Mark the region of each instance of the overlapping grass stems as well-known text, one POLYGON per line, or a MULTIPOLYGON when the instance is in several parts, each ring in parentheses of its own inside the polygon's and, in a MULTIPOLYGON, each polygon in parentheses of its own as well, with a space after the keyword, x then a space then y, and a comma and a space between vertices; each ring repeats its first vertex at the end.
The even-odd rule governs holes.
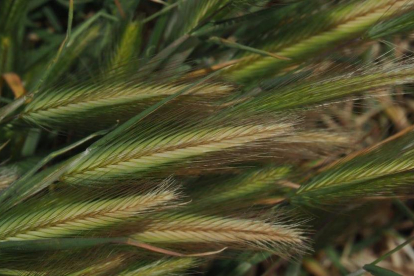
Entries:
POLYGON ((292 59, 290 60, 280 60, 268 57, 250 56, 242 57, 241 61, 230 69, 230 75, 234 78, 240 81, 247 81, 255 78, 267 76, 272 74, 296 63, 325 53, 334 47, 346 43, 351 43, 356 39, 369 40, 368 30, 380 20, 385 20, 401 15, 405 9, 410 10, 412 7, 412 3, 406 0, 396 1, 392 0, 388 1, 374 1, 351 1, 348 5, 347 1, 343 1, 346 4, 323 11, 299 21, 278 28, 276 32, 273 30, 264 41, 255 46, 270 52, 276 52, 277 54, 292 59), (298 32, 291 31, 297 28, 298 32))
MULTIPOLYGON (((414 64, 412 58, 397 60, 385 57, 374 63, 352 65, 335 58, 343 49, 414 30, 412 0, 379 0, 326 2, 312 1, 282 1, 284 5, 273 5, 271 1, 213 0, 169 1, 155 13, 135 16, 139 1, 120 1, 122 12, 115 6, 106 7, 75 27, 56 57, 47 53, 49 48, 57 51, 59 44, 46 42, 29 52, 45 52, 21 65, 19 56, 27 50, 21 43, 23 37, 12 34, 13 28, 26 32, 22 18, 32 19, 32 13, 44 4, 37 0, 21 9, 28 2, 7 0, 0 4, 0 72, 12 71, 20 74, 28 91, 27 97, 0 108, 1 128, 0 154, 23 138, 18 131, 27 126, 76 134, 61 150, 51 152, 33 168, 21 165, 30 159, 0 167, 0 275, 176 275, 198 267, 211 257, 236 251, 266 252, 287 258, 309 252, 310 237, 306 220, 300 212, 310 206, 322 208, 385 196, 408 196, 412 182, 410 174, 414 167, 412 132, 315 170, 302 164, 325 157, 336 158, 334 151, 352 146, 351 135, 307 127, 307 110, 317 110, 322 105, 366 93, 414 82, 414 64), (339 65, 327 73, 320 64, 325 60, 339 65), (89 61, 90 69, 82 66, 89 61)), ((6 98, 13 94, 4 88, 6 98)))
POLYGON ((295 202, 307 201, 311 204, 321 205, 328 204, 333 201, 338 203, 342 201, 361 196, 391 196, 397 193, 409 193, 413 182, 411 175, 414 164, 413 161, 413 145, 412 143, 413 133, 409 133, 378 147, 375 147, 359 153, 351 158, 346 158, 323 169, 313 178, 300 188, 292 199, 295 202))

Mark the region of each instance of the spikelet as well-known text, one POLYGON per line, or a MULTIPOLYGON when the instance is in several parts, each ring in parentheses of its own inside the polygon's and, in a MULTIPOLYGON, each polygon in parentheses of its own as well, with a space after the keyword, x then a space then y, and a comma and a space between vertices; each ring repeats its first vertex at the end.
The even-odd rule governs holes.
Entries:
POLYGON ((116 257, 111 257, 107 258, 104 262, 100 262, 96 265, 90 266, 79 271, 73 272, 67 275, 70 276, 91 276, 106 275, 112 271, 119 269, 119 267, 122 267, 124 262, 126 262, 124 256, 114 256, 116 257))
MULTIPOLYGON (((263 140, 285 136, 292 134, 293 124, 287 118, 271 124, 256 124, 232 125, 226 122, 225 118, 218 121, 213 118, 203 123, 186 125, 177 123, 166 122, 155 125, 141 123, 127 135, 94 153, 90 158, 74 167, 61 177, 61 181, 68 183, 82 183, 87 184, 96 181, 102 183, 113 183, 116 179, 160 176, 168 176, 169 170, 166 169, 170 166, 174 169, 187 166, 187 160, 206 157, 208 161, 208 154, 218 153, 222 154, 226 151, 235 149, 239 150, 243 149, 254 148, 256 144, 263 140), (134 135, 138 129, 140 134, 134 135)), ((232 162, 231 158, 227 155, 222 162, 232 162)))
POLYGON ((414 64, 412 58, 403 63, 399 62, 394 63, 386 62, 383 64, 373 65, 370 69, 362 68, 351 73, 341 75, 334 77, 301 82, 300 84, 293 84, 282 87, 277 87, 257 96, 238 105, 233 112, 247 111, 253 114, 263 112, 272 112, 304 108, 309 108, 313 105, 324 103, 342 98, 351 95, 364 92, 371 91, 384 87, 409 83, 414 80, 414 64))
MULTIPOLYGON (((121 82, 118 80, 110 78, 109 80, 97 80, 67 87, 53 88, 45 91, 38 94, 31 103, 26 106, 24 111, 21 116, 23 120, 46 127, 67 126, 90 130, 106 128, 126 120, 165 97, 172 95, 190 85, 183 83, 174 84, 150 83, 139 81, 127 81, 121 82), (91 126, 90 122, 95 122, 91 126)), ((195 92, 190 96, 183 96, 181 104, 202 102, 203 98, 220 98, 229 93, 233 88, 227 85, 213 84, 203 84, 190 92, 195 92)))
POLYGON ((362 199, 366 197, 394 195, 393 194, 398 191, 402 194, 409 192, 412 188, 413 181, 411 172, 414 168, 413 132, 410 132, 396 140, 388 142, 383 145, 364 151, 359 154, 339 161, 322 170, 300 188, 292 199, 292 203, 303 204, 321 205, 346 202, 352 199, 362 199))
MULTIPOLYGON (((328 18, 332 18, 333 22, 331 29, 312 34, 311 31, 306 37, 297 36, 295 32, 290 32, 295 36, 293 40, 285 39, 281 45, 270 41, 270 46, 264 46, 263 49, 269 52, 274 52, 280 56, 291 58, 291 61, 277 59, 266 57, 255 56, 244 59, 237 65, 230 69, 229 76, 234 79, 245 82, 261 77, 272 75, 293 64, 302 61, 306 58, 324 51, 346 40, 355 39, 366 31, 380 20, 384 20, 402 13, 402 9, 412 8, 412 5, 405 0, 384 0, 380 1, 376 0, 371 0, 356 4, 353 3, 348 6, 328 14, 328 18), (288 44, 283 48, 284 44, 288 44)), ((319 28, 329 26, 329 23, 323 22, 319 28)), ((291 25, 286 27, 293 28, 291 25)), ((300 30, 305 33, 304 30, 300 30)))
POLYGON ((164 276, 164 275, 168 276, 179 275, 184 272, 191 268, 195 267, 198 263, 196 259, 190 258, 180 258, 176 259, 170 259, 160 260, 149 264, 139 265, 132 265, 126 270, 119 273, 118 275, 123 276, 164 276))
MULTIPOLYGON (((0 266, 2 270, 0 273, 10 273, 10 275, 27 275, 49 275, 87 276, 106 275, 111 275, 127 267, 132 263, 136 263, 140 258, 137 254, 132 254, 129 252, 123 252, 117 248, 103 247, 81 249, 46 251, 37 251, 35 255, 27 252, 17 251, 20 254, 16 254, 16 251, 9 252, 1 252, 0 266)), ((78 243, 82 243, 80 238, 78 243)))
POLYGON ((190 213, 197 211, 200 212, 212 214, 216 213, 219 214, 233 213, 239 210, 244 210, 251 207, 257 201, 259 201, 267 196, 271 196, 273 192, 278 191, 284 193, 291 189, 278 181, 287 177, 290 171, 290 167, 276 167, 271 166, 253 170, 237 177, 227 178, 223 180, 208 180, 205 188, 201 183, 194 183, 194 193, 190 195, 193 200, 186 210, 190 213), (214 182, 214 185, 208 185, 210 182, 214 182))
MULTIPOLYGON (((108 67, 108 71, 103 73, 111 73, 112 70, 120 69, 125 71, 122 65, 129 65, 128 62, 136 56, 139 51, 141 42, 141 37, 142 25, 140 21, 132 21, 127 24, 124 29, 123 33, 111 59, 108 67)), ((134 61, 130 65, 137 65, 134 61)), ((132 67, 133 70, 137 68, 132 67)))
POLYGON ((226 5, 230 0, 212 0, 208 1, 202 0, 195 0, 193 1, 184 1, 180 2, 176 16, 172 18, 172 23, 176 25, 171 35, 170 41, 178 38, 190 32, 200 24, 204 20, 209 16, 215 14, 217 10, 226 5), (186 18, 186 20, 181 20, 182 18, 186 18))
POLYGON ((14 209, 1 215, 0 220, 0 240, 17 240, 40 239, 73 235, 83 232, 118 224, 141 213, 149 211, 152 209, 168 204, 177 199, 177 193, 173 190, 161 189, 146 193, 137 195, 130 195, 114 198, 107 197, 78 201, 69 194, 65 193, 59 196, 52 196, 51 199, 30 204, 19 205, 18 210, 14 209))
POLYGON ((288 226, 280 224, 263 222, 264 221, 230 218, 226 218, 215 216, 206 216, 178 214, 169 214, 161 215, 154 217, 152 222, 148 223, 142 232, 132 235, 132 238, 149 243, 162 244, 195 244, 218 245, 222 246, 226 245, 235 248, 249 248, 259 250, 269 250, 281 255, 288 255, 306 251, 307 249, 306 238, 304 238, 304 232, 298 229, 296 224, 292 224, 288 226))

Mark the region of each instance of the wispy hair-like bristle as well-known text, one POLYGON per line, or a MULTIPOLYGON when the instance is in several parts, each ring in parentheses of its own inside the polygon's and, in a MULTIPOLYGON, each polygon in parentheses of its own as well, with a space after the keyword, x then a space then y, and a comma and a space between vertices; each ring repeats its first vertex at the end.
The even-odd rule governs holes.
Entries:
POLYGON ((282 255, 295 253, 307 250, 307 244, 304 232, 292 226, 255 220, 231 218, 227 218, 216 216, 202 216, 179 214, 167 214, 156 217, 145 226, 143 231, 132 236, 133 238, 150 243, 161 244, 192 244, 225 245, 236 248, 247 247, 254 249, 270 250, 282 255))

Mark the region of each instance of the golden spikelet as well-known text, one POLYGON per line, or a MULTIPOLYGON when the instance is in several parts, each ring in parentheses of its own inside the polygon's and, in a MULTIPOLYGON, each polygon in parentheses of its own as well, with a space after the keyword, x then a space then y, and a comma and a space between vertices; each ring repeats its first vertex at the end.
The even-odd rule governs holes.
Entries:
POLYGON ((226 245, 238 248, 247 247, 254 249, 269 250, 278 252, 288 250, 290 254, 307 250, 306 241, 301 230, 295 229, 293 225, 289 226, 275 223, 271 223, 255 220, 217 217, 218 216, 203 216, 175 214, 177 215, 167 214, 155 218, 152 222, 145 226, 145 230, 132 236, 132 238, 149 243, 174 244, 185 244, 185 243, 226 245))

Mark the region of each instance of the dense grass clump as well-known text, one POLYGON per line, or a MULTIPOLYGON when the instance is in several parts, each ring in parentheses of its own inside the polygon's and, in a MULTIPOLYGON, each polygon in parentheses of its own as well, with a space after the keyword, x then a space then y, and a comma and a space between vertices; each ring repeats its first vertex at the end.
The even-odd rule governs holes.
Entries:
POLYGON ((409 220, 414 218, 410 209, 414 180, 413 105, 414 62, 411 49, 414 26, 414 0, 344 0, 340 1, 306 0, 57 0, 2 0, 0 8, 0 275, 183 275, 202 273, 206 275, 343 275, 351 274, 393 275, 414 273, 414 267, 400 265, 414 261, 410 250, 405 256, 400 249, 411 241, 409 220))

